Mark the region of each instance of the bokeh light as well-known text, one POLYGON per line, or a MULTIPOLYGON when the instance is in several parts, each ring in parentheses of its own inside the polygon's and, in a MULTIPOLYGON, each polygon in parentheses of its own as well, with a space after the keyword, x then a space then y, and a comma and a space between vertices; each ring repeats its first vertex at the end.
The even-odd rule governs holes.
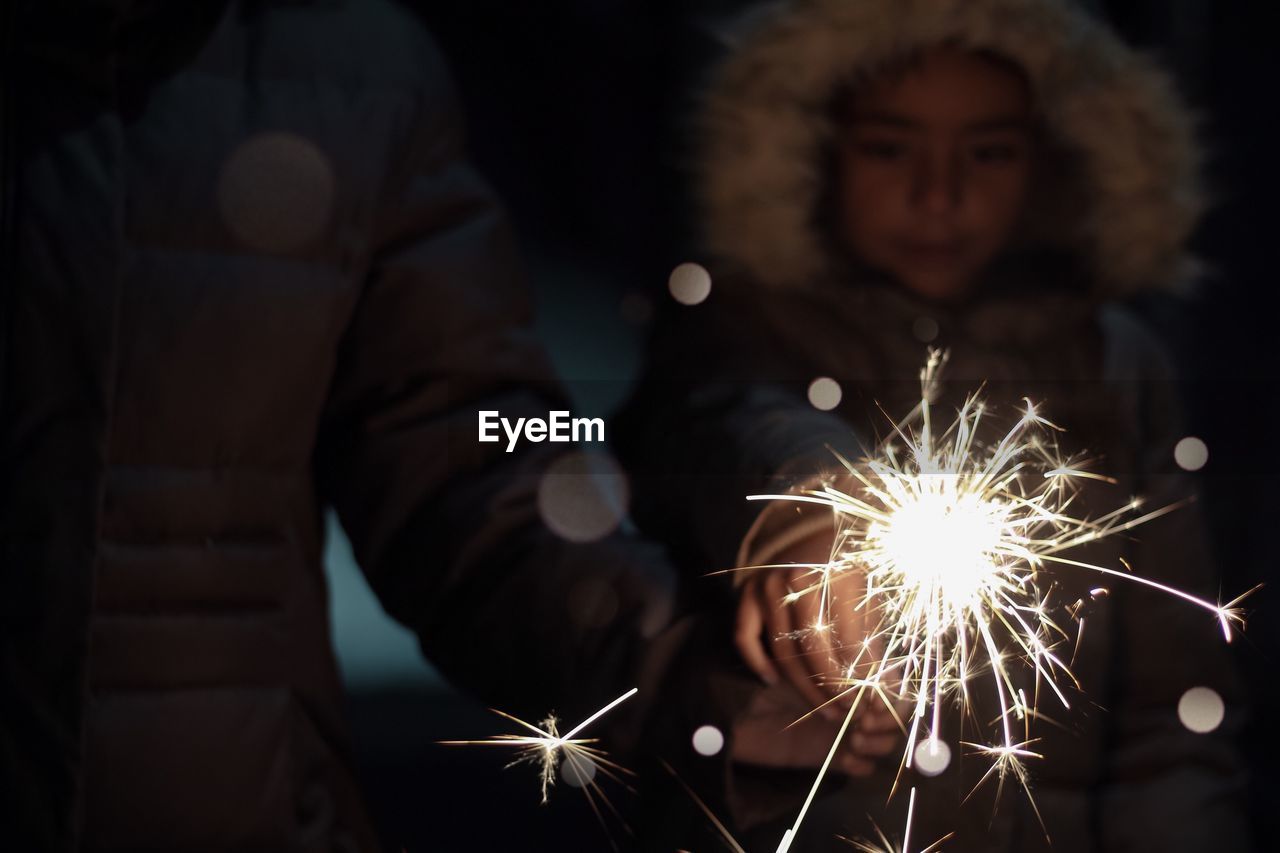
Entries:
POLYGON ((937 776, 946 770, 951 760, 951 750, 947 743, 940 739, 927 738, 920 741, 914 751, 914 767, 925 776, 937 776))
POLYGON ((930 343, 936 339, 940 331, 938 322, 929 316, 920 316, 913 322, 912 331, 917 340, 923 343, 930 343))
POLYGON ((1214 731, 1223 721, 1225 714, 1225 705, 1220 695, 1210 687, 1192 687, 1184 693, 1178 704, 1177 713, 1182 724, 1190 731, 1202 734, 1214 731))
POLYGON ((710 293, 712 284, 710 275, 704 267, 695 263, 687 262, 679 265, 670 274, 668 285, 671 295, 681 304, 690 306, 698 304, 706 300, 710 293))
POLYGON ((725 742, 724 736, 720 729, 710 725, 703 725, 696 730, 692 737, 692 744, 695 751, 701 755, 709 757, 717 754, 723 749, 725 742))
POLYGON ((561 777, 568 786, 576 788, 584 788, 591 784, 595 777, 597 772, 596 764, 589 757, 578 752, 566 751, 563 758, 560 769, 561 777))
POLYGON ((231 153, 220 174, 217 187, 218 207, 227 226, 241 242, 255 249, 275 253, 290 252, 318 238, 331 218, 336 181, 328 159, 314 143, 298 135, 284 132, 267 132, 250 137, 231 153))
POLYGON ((540 515, 548 527, 563 538, 575 542, 587 542, 599 540, 614 531, 628 512, 630 492, 627 477, 619 464, 608 454, 597 451, 574 451, 559 458, 543 473, 538 492, 538 504, 540 515))
POLYGON ((808 401, 816 408, 823 411, 829 411, 835 408, 840 404, 842 397, 842 390, 838 382, 828 377, 819 377, 811 382, 808 388, 808 401))
POLYGON ((1176 443, 1174 450, 1174 458, 1177 465, 1186 471, 1197 471, 1204 467, 1208 460, 1208 447, 1199 437, 1187 436, 1176 443))

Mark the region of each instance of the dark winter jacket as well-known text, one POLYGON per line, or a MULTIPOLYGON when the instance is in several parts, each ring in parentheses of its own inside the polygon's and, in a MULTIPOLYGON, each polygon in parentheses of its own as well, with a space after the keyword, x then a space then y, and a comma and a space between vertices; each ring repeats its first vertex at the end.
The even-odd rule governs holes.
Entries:
POLYGON ((557 538, 537 518, 537 485, 554 446, 477 443, 477 410, 497 410, 512 419, 566 407, 530 329, 529 306, 501 215, 463 156, 456 105, 440 54, 408 15, 383 2, 202 2, 194 3, 6 3, 3 55, 3 272, 0 279, 0 845, 4 850, 370 850, 376 847, 350 768, 321 564, 323 507, 334 506, 385 609, 418 633, 425 652, 453 681, 518 714, 587 711, 659 672, 682 628, 674 625, 672 577, 653 549, 612 539, 577 545, 557 538), (582 609, 592 598, 617 602, 616 617, 604 623, 582 609))
MULTIPOLYGON (((1140 494, 1151 509, 1192 497, 1195 487, 1174 463, 1173 446, 1183 436, 1172 369, 1151 335, 1112 300, 1173 282, 1187 267, 1181 248, 1200 206, 1188 120, 1157 70, 1061 3, 1030 0, 812 0, 769 5, 736 35, 704 101, 698 180, 714 286, 705 304, 679 310, 658 330, 652 369, 616 434, 637 475, 639 518, 697 572, 730 567, 760 505, 743 498, 795 487, 837 467, 832 448, 856 460, 917 404, 927 345, 950 349, 951 359, 935 413, 946 424, 966 394, 983 389, 990 408, 1008 427, 1023 396, 1041 402, 1044 416, 1067 430, 1058 438, 1065 453, 1082 452, 1117 483, 1090 482, 1071 509, 1094 518, 1140 494), (1080 203, 1043 210, 1038 239, 994 265, 975 296, 958 305, 928 304, 836 250, 822 213, 832 97, 843 85, 920 49, 945 43, 996 52, 1026 70, 1048 138, 1067 153, 1061 187, 1080 203), (805 394, 817 377, 835 378, 843 394, 834 411, 818 411, 805 394)), ((908 785, 919 786, 913 850, 955 830, 948 851, 1023 851, 1049 849, 1077 852, 1246 850, 1242 768, 1230 736, 1242 713, 1240 691, 1214 617, 1175 598, 1078 570, 1053 569, 1054 600, 1068 605, 1101 585, 1112 592, 1089 612, 1073 668, 1082 688, 1067 711, 1042 691, 1039 706, 1049 719, 1033 724, 1032 793, 1045 830, 1015 783, 995 808, 992 785, 965 802, 990 760, 965 755, 957 725, 948 728, 954 762, 936 779, 907 771, 887 808, 898 756, 814 809, 791 850, 831 850, 833 834, 874 839, 867 817, 901 838, 908 785), (1226 698, 1227 723, 1213 735, 1194 735, 1180 724, 1176 707, 1185 690, 1204 684, 1226 698)), ((1194 503, 1132 532, 1079 549, 1072 558, 1136 572, 1214 600, 1218 597, 1199 510, 1194 503)), ((743 772, 727 804, 749 849, 773 850, 794 817, 812 776, 767 781, 743 772)), ((977 701, 973 721, 982 726, 999 713, 977 701)))

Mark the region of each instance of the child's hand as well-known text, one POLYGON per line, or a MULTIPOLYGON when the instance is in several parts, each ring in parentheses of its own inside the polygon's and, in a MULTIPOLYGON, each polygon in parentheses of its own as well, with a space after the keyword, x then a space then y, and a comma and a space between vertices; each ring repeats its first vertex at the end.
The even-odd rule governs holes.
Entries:
MULTIPOLYGON (((865 576, 859 571, 844 571, 830 579, 826 603, 817 588, 818 577, 809 567, 762 569, 753 573, 741 587, 734 642, 748 665, 769 685, 785 679, 815 708, 821 707, 828 718, 839 718, 844 712, 830 703, 845 690, 848 668, 856 662, 861 673, 867 670, 871 654, 865 643, 872 627, 864 609, 856 608, 865 593, 865 576), (793 593, 805 593, 786 601, 793 593)), ((788 548, 777 556, 776 563, 822 564, 830 560, 831 534, 818 534, 788 548)))
MULTIPOLYGON (((807 568, 759 570, 740 589, 735 642, 746 663, 770 686, 734 726, 734 760, 770 766, 817 768, 826 757, 855 693, 844 693, 848 667, 855 659, 862 674, 871 660, 863 645, 872 626, 863 609, 854 608, 865 593, 865 575, 853 570, 831 579, 828 604, 825 609, 816 590, 787 604, 784 597, 813 585, 817 577, 807 568), (798 723, 803 716, 817 709, 822 709, 798 723)), ((850 776, 867 776, 874 770, 873 761, 901 747, 902 735, 897 718, 876 693, 864 693, 845 747, 837 753, 832 767, 850 776)), ((830 557, 831 535, 818 535, 780 553, 777 562, 824 564, 830 557)))
MULTIPOLYGON (((736 762, 765 767, 814 770, 822 766, 840 732, 842 718, 831 720, 819 715, 805 716, 811 708, 788 684, 778 684, 757 693, 747 709, 734 723, 730 757, 736 762)), ((901 736, 893 716, 878 699, 873 697, 865 711, 859 711, 857 724, 846 732, 844 746, 834 754, 831 769, 849 776, 862 777, 873 773, 875 760, 890 753, 900 746, 901 736)))

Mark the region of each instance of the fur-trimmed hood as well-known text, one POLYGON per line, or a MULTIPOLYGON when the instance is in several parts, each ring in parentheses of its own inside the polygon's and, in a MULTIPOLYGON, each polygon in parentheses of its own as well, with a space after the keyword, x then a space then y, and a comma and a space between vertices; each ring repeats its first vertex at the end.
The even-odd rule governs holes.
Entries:
POLYGON ((828 106, 839 88, 853 78, 923 49, 947 43, 997 53, 1020 65, 1031 84, 1038 114, 1053 144, 1069 154, 1078 168, 1080 203, 1063 209, 1047 233, 1085 263, 1099 295, 1114 297, 1180 283, 1190 270, 1183 247, 1203 205, 1191 119, 1166 75, 1086 14, 1063 0, 791 0, 756 10, 731 42, 732 52, 711 80, 700 121, 699 189, 707 250, 729 267, 766 286, 792 288, 828 273, 835 259, 814 221, 826 176, 822 152, 831 134, 828 106))

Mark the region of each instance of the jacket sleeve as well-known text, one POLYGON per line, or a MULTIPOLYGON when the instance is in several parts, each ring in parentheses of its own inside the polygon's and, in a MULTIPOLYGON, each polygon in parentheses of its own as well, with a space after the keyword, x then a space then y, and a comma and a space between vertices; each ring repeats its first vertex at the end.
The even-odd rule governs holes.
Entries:
POLYGON ((807 399, 810 376, 797 366, 782 336, 766 320, 769 306, 717 287, 706 305, 674 309, 657 328, 647 373, 616 428, 620 452, 638 480, 637 512, 643 526, 671 544, 684 561, 703 566, 706 572, 735 567, 743 541, 765 506, 746 497, 762 493, 782 493, 809 486, 841 468, 836 453, 854 461, 866 451, 851 427, 834 413, 818 410, 807 399))
MULTIPOLYGON (((1236 744, 1245 714, 1245 698, 1228 645, 1214 616, 1170 595, 1129 584, 1109 585, 1120 595, 1112 689, 1112 742, 1100 806, 1104 851, 1159 851, 1250 850, 1244 765, 1236 744), (1180 723, 1178 708, 1182 695, 1192 687, 1209 687, 1222 698, 1227 712, 1223 723, 1212 733, 1196 734, 1180 723)), ((1178 503, 1195 494, 1195 484, 1174 462, 1174 445, 1185 433, 1172 368, 1162 351, 1133 320, 1112 316, 1110 381, 1121 383, 1120 398, 1129 402, 1138 441, 1139 493, 1151 509, 1178 503)), ((1137 572, 1213 602, 1219 599, 1203 514, 1197 501, 1138 528, 1130 559, 1137 572)))
POLYGON ((587 543, 572 543, 553 534, 539 516, 537 498, 541 478, 566 445, 522 442, 510 453, 505 444, 478 441, 478 411, 496 411, 511 421, 569 407, 532 332, 529 297, 514 258, 513 242, 493 197, 465 160, 456 105, 438 51, 423 44, 424 84, 405 100, 402 138, 394 142, 368 275, 341 344, 317 449, 317 473, 323 498, 335 507, 358 561, 387 612, 417 633, 424 652, 450 680, 502 708, 519 714, 572 713, 595 708, 634 685, 650 690, 684 634, 675 580, 660 550, 618 535, 587 543))

